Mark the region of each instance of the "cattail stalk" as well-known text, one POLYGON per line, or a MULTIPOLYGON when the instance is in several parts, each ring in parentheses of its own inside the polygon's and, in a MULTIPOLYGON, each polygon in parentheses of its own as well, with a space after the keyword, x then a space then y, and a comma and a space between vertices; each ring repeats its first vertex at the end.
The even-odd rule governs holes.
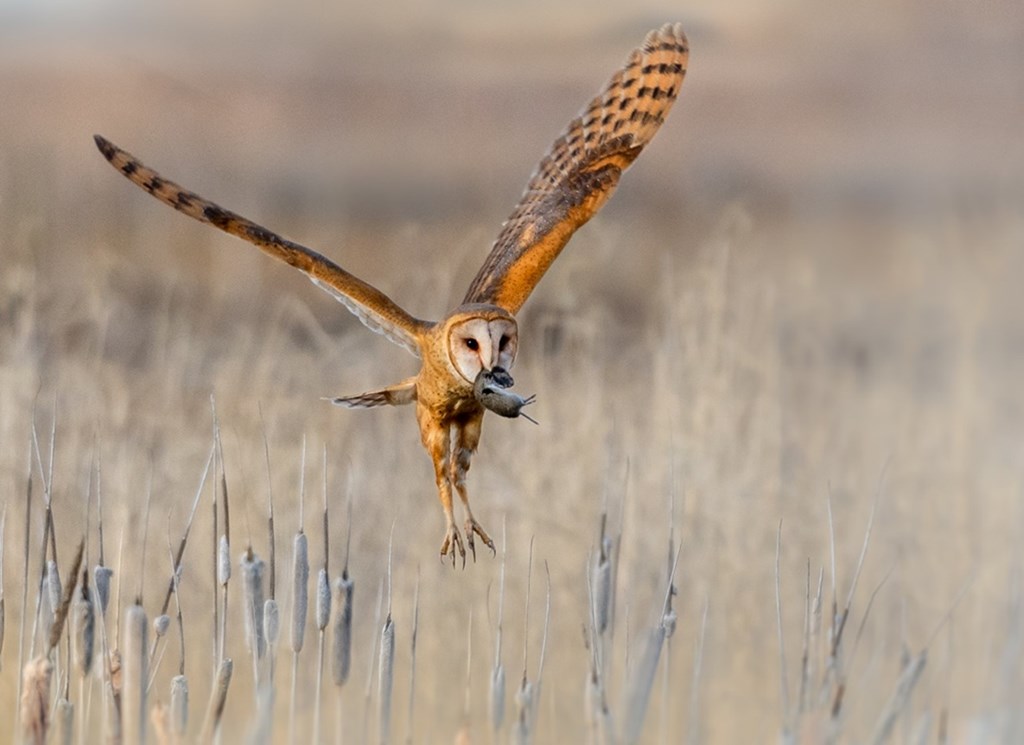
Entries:
POLYGON ((674 578, 680 552, 677 548, 668 579, 662 617, 648 635, 640 660, 635 665, 630 676, 626 693, 623 742, 630 744, 639 741, 651 692, 661 653, 667 634, 667 628, 663 621, 665 608, 669 608, 669 602, 673 589, 674 578))
MULTIPOLYGON (((202 493, 208 478, 210 469, 213 462, 216 450, 216 442, 212 446, 196 491, 185 527, 172 560, 172 575, 169 581, 166 593, 161 606, 161 614, 166 614, 169 608, 172 595, 175 591, 177 579, 180 576, 184 554, 201 499, 202 493)), ((102 531, 101 533, 101 564, 102 562, 102 531)), ((213 533, 216 537, 216 529, 213 533)))
POLYGON ((295 742, 297 680, 299 672, 299 655, 304 645, 305 630, 308 607, 308 577, 309 573, 308 550, 308 540, 303 529, 304 511, 304 482, 306 447, 306 441, 304 435, 300 461, 299 508, 299 522, 297 532, 293 541, 292 574, 293 578, 292 593, 291 643, 292 653, 292 669, 289 714, 289 742, 295 742))
POLYGON ((354 582, 349 575, 349 553, 351 542, 352 518, 352 490, 351 475, 349 479, 348 495, 345 558, 341 576, 335 580, 334 586, 338 610, 335 617, 333 632, 332 676, 337 692, 336 719, 336 744, 340 745, 343 741, 344 703, 342 696, 343 688, 349 677, 351 665, 351 648, 353 613, 354 582))
MULTIPOLYGON (((22 587, 20 619, 18 630, 18 672, 24 671, 25 663, 25 632, 28 625, 26 621, 27 616, 29 577, 29 566, 31 546, 32 486, 32 449, 30 441, 26 483, 26 498, 22 571, 22 587)), ((24 676, 19 674, 17 678, 16 700, 21 703, 23 691, 22 687, 24 676)), ((19 720, 23 725, 24 719, 20 717, 22 709, 19 704, 18 713, 19 720)))
POLYGON ((503 517, 502 528, 502 555, 499 579, 497 625, 495 641, 495 655, 490 682, 489 710, 494 737, 496 741, 504 720, 506 687, 505 669, 501 658, 503 634, 503 613, 505 590, 505 577, 507 553, 507 518, 503 517))
POLYGON ((380 741, 384 745, 390 742, 391 708, 394 668, 395 632, 394 624, 390 612, 386 619, 381 635, 381 645, 379 663, 380 667, 379 676, 380 741))
POLYGON ((331 606, 331 590, 329 576, 329 560, 330 552, 326 446, 323 447, 323 508, 322 519, 324 554, 323 565, 318 573, 316 589, 316 623, 318 630, 318 658, 316 680, 314 724, 314 742, 320 742, 323 671, 325 654, 326 632, 330 620, 331 606))
MULTIPOLYGON (((663 742, 668 742, 670 731, 670 715, 671 711, 670 696, 671 661, 672 657, 671 650, 672 640, 677 624, 677 614, 673 606, 673 598, 678 594, 674 582, 670 581, 662 616, 661 624, 665 631, 665 640, 666 648, 665 663, 662 668, 661 738, 663 742)), ((674 529, 670 528, 670 532, 668 544, 668 575, 672 575, 675 548, 674 541, 674 529)), ((671 509, 670 511, 670 526, 671 524, 671 509)))
POLYGON ((701 741, 700 734, 700 693, 703 662, 709 606, 709 599, 706 595, 702 617, 700 632, 694 657, 688 723, 688 733, 687 742, 691 745, 696 745, 701 741))
POLYGON ((316 587, 315 619, 318 630, 318 653, 315 690, 314 731, 314 742, 319 742, 321 719, 322 693, 322 685, 325 654, 326 630, 330 620, 331 602, 331 592, 327 569, 322 567, 318 572, 316 587))
POLYGON ((514 731, 515 742, 525 744, 530 742, 532 733, 530 718, 530 713, 532 709, 533 687, 527 677, 528 663, 528 650, 531 584, 532 580, 532 565, 534 538, 531 536, 528 558, 528 564, 525 612, 524 616, 523 649, 523 659, 521 683, 515 698, 517 706, 517 719, 514 731))
POLYGON ((387 581, 388 585, 388 602, 387 615, 381 633, 378 686, 379 728, 380 741, 382 745, 387 745, 390 741, 391 709, 394 669, 395 630, 392 618, 392 596, 393 592, 392 577, 392 567, 394 522, 393 521, 389 541, 387 581))
POLYGON ((408 729, 407 741, 408 745, 412 745, 414 728, 414 713, 416 666, 416 657, 418 626, 419 604, 420 574, 419 567, 417 564, 417 576, 414 594, 413 615, 410 650, 410 676, 407 723, 408 729))
MULTIPOLYGON (((50 486, 52 482, 53 452, 55 448, 55 434, 56 426, 54 417, 51 430, 49 476, 45 473, 38 442, 37 432, 34 424, 32 430, 32 444, 43 484, 44 519, 43 534, 40 546, 41 558, 40 563, 41 567, 30 639, 29 657, 35 657, 38 628, 42 616, 49 613, 50 603, 44 601, 49 591, 47 583, 48 569, 47 557, 53 517, 50 486)), ((51 626, 52 618, 47 614, 44 620, 44 636, 48 636, 48 630, 51 626)), ((52 555, 56 558, 56 550, 52 555)))
POLYGON ((6 525, 6 503, 2 512, 0 515, 0 672, 2 672, 2 656, 5 631, 5 613, 3 569, 4 565, 4 540, 6 525))
POLYGON ((362 730, 359 742, 368 742, 368 717, 370 706, 373 675, 376 666, 375 659, 378 653, 377 643, 380 635, 376 631, 380 626, 384 595, 384 579, 382 578, 378 587, 378 595, 373 625, 373 633, 370 652, 369 662, 367 666, 367 675, 364 690, 364 698, 362 730))

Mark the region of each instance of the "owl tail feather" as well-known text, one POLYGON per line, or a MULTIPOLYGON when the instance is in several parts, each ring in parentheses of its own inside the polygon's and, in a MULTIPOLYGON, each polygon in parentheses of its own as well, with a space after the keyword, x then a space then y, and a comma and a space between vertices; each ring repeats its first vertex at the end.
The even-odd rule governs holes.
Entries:
POLYGON ((351 396, 324 398, 336 405, 354 409, 369 408, 387 405, 397 406, 411 403, 416 400, 416 378, 413 377, 394 385, 378 390, 351 396))

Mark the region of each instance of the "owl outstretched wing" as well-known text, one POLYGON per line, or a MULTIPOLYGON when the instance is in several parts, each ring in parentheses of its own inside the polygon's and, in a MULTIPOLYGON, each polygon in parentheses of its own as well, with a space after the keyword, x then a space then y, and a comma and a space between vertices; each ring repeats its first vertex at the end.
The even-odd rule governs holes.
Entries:
POLYGON ((257 246, 267 254, 303 271, 313 283, 330 293, 369 328, 408 350, 416 356, 420 354, 418 340, 430 324, 412 316, 379 290, 349 273, 333 262, 315 251, 283 238, 243 217, 225 209, 168 180, 104 138, 96 134, 94 138, 100 151, 111 164, 131 181, 165 204, 201 222, 207 223, 257 246))
POLYGON ((397 406, 409 404, 416 400, 416 378, 412 377, 396 384, 378 390, 350 396, 333 397, 326 399, 339 406, 352 409, 372 408, 386 405, 397 406))
POLYGON ((614 74, 606 86, 567 127, 538 165, 519 202, 497 238, 488 257, 469 288, 463 302, 489 303, 516 313, 576 230, 597 212, 614 191, 621 174, 639 154, 664 121, 683 84, 688 58, 688 42, 679 24, 669 24, 649 33, 641 46, 630 55, 625 66, 614 74))

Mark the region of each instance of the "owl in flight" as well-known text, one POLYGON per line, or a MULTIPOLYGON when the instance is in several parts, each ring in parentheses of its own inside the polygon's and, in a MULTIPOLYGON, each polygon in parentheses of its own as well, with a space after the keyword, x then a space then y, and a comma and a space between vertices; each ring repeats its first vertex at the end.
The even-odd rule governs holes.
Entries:
POLYGON ((479 441, 485 408, 507 417, 520 416, 522 407, 532 401, 509 390, 514 382, 508 372, 515 360, 518 344, 516 314, 572 235, 599 210, 615 189, 621 175, 660 128, 678 94, 686 72, 689 44, 679 25, 668 24, 648 35, 601 91, 564 130, 541 161, 460 304, 437 322, 414 318, 383 293, 315 251, 288 240, 169 181, 101 136, 94 136, 98 148, 115 169, 156 198, 183 213, 251 243, 269 255, 301 270, 369 327, 422 359, 418 374, 394 385, 359 395, 332 399, 335 404, 353 408, 414 404, 422 442, 434 464, 436 485, 446 521, 440 557, 460 555, 464 566, 467 543, 475 558, 475 535, 494 552, 493 541, 471 513, 465 479, 479 441), (465 543, 453 515, 453 490, 465 507, 465 543))

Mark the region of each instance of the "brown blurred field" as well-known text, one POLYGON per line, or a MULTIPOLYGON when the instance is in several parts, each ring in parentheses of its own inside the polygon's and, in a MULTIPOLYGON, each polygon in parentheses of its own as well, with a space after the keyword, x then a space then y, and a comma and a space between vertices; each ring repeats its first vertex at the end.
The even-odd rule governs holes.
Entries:
MULTIPOLYGON (((782 726, 775 606, 775 534, 783 519, 781 578, 790 692, 799 662, 807 565, 830 581, 826 496, 833 498, 840 597, 849 585, 876 490, 883 492, 856 604, 858 624, 872 590, 889 574, 868 616, 850 675, 842 741, 866 741, 898 677, 901 652, 919 651, 966 582, 970 589, 930 648, 928 666, 898 735, 948 709, 950 742, 1015 741, 1024 727, 1020 599, 1024 522, 1024 11, 1016 1, 723 4, 447 3, 392 3, 376 11, 189 3, 152 11, 128 3, 28 5, 0 2, 0 510, 7 509, 4 574, 8 636, 0 653, 0 721, 13 715, 26 465, 33 416, 44 436, 57 415, 54 497, 58 536, 67 562, 83 526, 85 486, 95 450, 102 460, 108 552, 116 554, 123 525, 126 587, 135 587, 147 479, 154 474, 146 605, 156 605, 168 572, 165 535, 178 536, 210 446, 212 393, 223 430, 235 557, 249 541, 266 558, 266 482, 259 409, 266 423, 277 513, 280 598, 288 608, 287 553, 294 530, 302 437, 307 437, 306 520, 314 566, 319 564, 320 449, 328 449, 333 571, 341 561, 347 491, 354 495, 352 572, 357 584, 357 646, 349 712, 361 712, 375 599, 394 522, 394 616, 398 632, 395 735, 404 738, 412 596, 418 570, 422 578, 416 701, 417 742, 451 742, 463 720, 468 621, 472 613, 472 741, 489 742, 486 720, 499 562, 486 555, 460 572, 436 561, 443 520, 410 409, 344 411, 320 397, 359 392, 413 374, 416 361, 364 328, 334 300, 248 246, 174 214, 117 176, 95 150, 90 136, 98 131, 185 186, 327 254, 422 317, 440 317, 462 294, 544 148, 652 26, 682 20, 692 46, 689 77, 671 118, 604 210, 578 234, 523 310, 516 388, 537 394, 538 426, 491 417, 469 481, 476 515, 495 535, 507 515, 509 568, 504 656, 512 691, 521 673, 528 542, 535 552, 528 658, 534 676, 543 617, 544 560, 552 573, 551 624, 537 742, 582 740, 587 586, 583 575, 604 504, 622 536, 612 702, 617 707, 627 640, 655 621, 664 584, 670 508, 681 553, 667 700, 657 685, 645 729, 646 741, 772 742, 782 726), (709 608, 702 672, 694 694, 693 661, 705 599, 709 608)), ((211 524, 201 511, 181 588, 198 713, 208 685, 211 524)), ((227 741, 240 741, 253 701, 242 637, 238 637, 227 741)), ((177 652, 172 645, 153 691, 165 692, 177 652)), ((278 695, 279 734, 288 702, 278 695)))

